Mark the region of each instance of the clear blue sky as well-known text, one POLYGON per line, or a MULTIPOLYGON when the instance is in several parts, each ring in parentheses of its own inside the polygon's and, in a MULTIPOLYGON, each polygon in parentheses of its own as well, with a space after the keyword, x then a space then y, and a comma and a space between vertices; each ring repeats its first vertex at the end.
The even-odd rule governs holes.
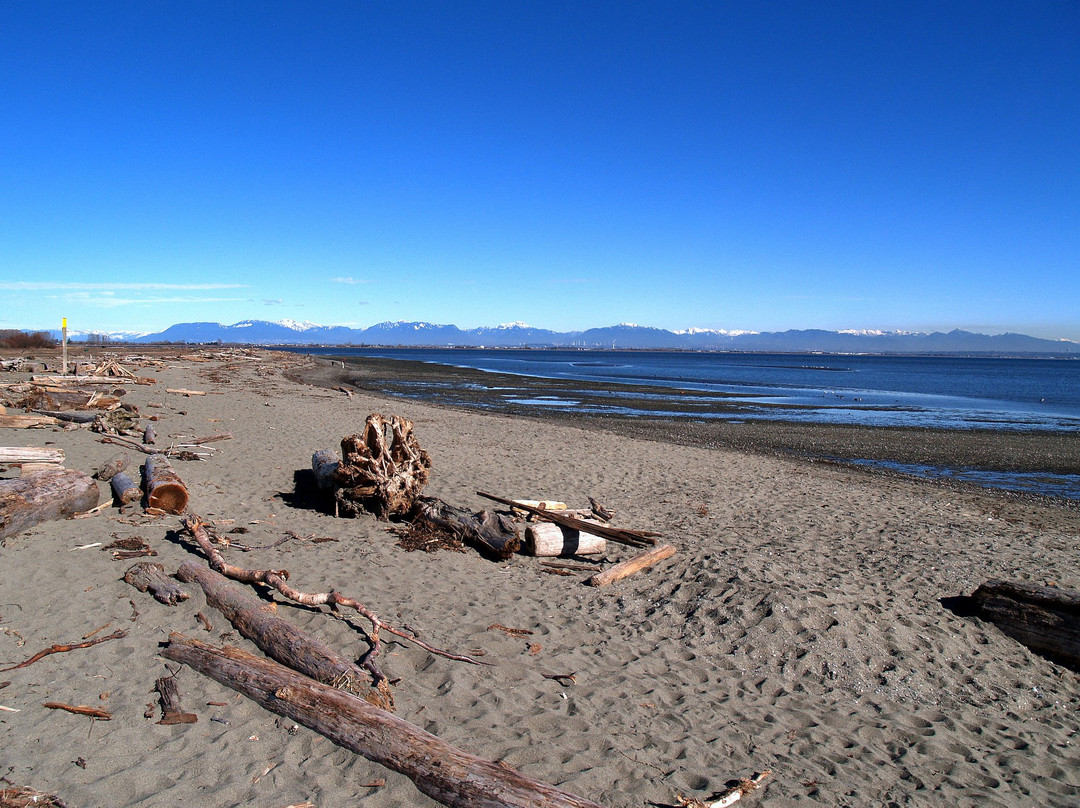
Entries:
POLYGON ((0 4, 0 327, 56 328, 64 315, 79 330, 159 330, 174 322, 284 319, 363 326, 386 320, 421 320, 470 327, 516 321, 566 331, 627 321, 664 328, 780 330, 791 328, 1013 331, 1080 340, 1080 3, 1076 2, 508 2, 111 2, 8 0, 0 4))

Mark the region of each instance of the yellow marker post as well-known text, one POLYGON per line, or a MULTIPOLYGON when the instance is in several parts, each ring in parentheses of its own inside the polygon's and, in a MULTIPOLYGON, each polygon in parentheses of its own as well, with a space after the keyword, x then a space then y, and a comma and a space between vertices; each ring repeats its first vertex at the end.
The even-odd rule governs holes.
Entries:
POLYGON ((68 373, 67 346, 68 337, 67 330, 67 319, 65 316, 62 320, 62 374, 65 375, 68 373))

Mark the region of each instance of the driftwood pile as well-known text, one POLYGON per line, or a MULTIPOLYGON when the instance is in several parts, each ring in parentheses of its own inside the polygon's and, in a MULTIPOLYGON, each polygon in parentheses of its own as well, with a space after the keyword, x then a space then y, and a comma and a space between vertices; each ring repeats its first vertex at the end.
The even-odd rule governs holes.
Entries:
POLYGON ((402 417, 373 414, 367 418, 363 432, 342 439, 340 457, 331 450, 317 450, 312 457, 312 471, 319 488, 333 497, 335 515, 354 517, 367 512, 381 519, 394 519, 409 524, 403 532, 408 546, 439 545, 441 536, 450 536, 453 542, 466 544, 493 558, 506 559, 520 551, 540 557, 604 554, 608 541, 649 550, 587 581, 599 587, 620 579, 672 556, 676 550, 670 545, 656 546, 657 533, 618 528, 608 524, 614 513, 590 498, 591 508, 569 511, 564 503, 508 499, 477 491, 478 495, 509 507, 508 514, 485 510, 474 512, 422 494, 432 462, 414 435, 412 422, 402 417), (531 518, 523 544, 517 521, 524 514, 531 518))

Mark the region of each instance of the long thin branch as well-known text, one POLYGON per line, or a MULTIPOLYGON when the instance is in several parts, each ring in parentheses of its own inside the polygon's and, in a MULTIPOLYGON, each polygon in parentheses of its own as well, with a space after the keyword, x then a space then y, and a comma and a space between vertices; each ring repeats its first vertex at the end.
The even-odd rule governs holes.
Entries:
POLYGON ((286 582, 290 573, 286 570, 252 570, 229 564, 211 540, 205 524, 198 516, 190 514, 182 518, 183 527, 193 538, 209 561, 210 567, 226 577, 248 584, 263 584, 276 590, 284 597, 297 603, 310 606, 328 605, 333 611, 343 607, 353 609, 370 622, 373 627, 369 635, 373 645, 360 664, 365 664, 381 650, 380 630, 384 631, 409 641, 429 652, 452 660, 487 666, 492 665, 465 655, 455 654, 435 647, 385 622, 359 601, 334 591, 311 594, 295 589, 286 582))
POLYGON ((30 658, 23 662, 0 670, 0 672, 4 672, 24 668, 51 654, 69 651, 93 646, 100 643, 125 637, 128 632, 119 630, 107 636, 74 644, 57 644, 38 652, 30 658))

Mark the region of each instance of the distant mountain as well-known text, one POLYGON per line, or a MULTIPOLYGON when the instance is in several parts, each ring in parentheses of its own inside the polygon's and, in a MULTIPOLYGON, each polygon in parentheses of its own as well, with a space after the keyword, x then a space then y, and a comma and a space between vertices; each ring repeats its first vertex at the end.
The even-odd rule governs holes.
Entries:
POLYGON ((689 350, 717 350, 761 352, 1008 354, 1080 354, 1080 343, 1068 340, 1048 340, 1015 333, 988 335, 958 330, 928 333, 875 331, 790 330, 781 332, 751 332, 693 328, 677 332, 627 323, 575 332, 557 332, 516 323, 465 330, 452 325, 417 322, 385 322, 359 329, 284 321, 245 320, 231 325, 205 322, 176 324, 157 334, 107 334, 110 339, 120 342, 230 343, 266 345, 351 345, 421 347, 554 348, 689 350))

